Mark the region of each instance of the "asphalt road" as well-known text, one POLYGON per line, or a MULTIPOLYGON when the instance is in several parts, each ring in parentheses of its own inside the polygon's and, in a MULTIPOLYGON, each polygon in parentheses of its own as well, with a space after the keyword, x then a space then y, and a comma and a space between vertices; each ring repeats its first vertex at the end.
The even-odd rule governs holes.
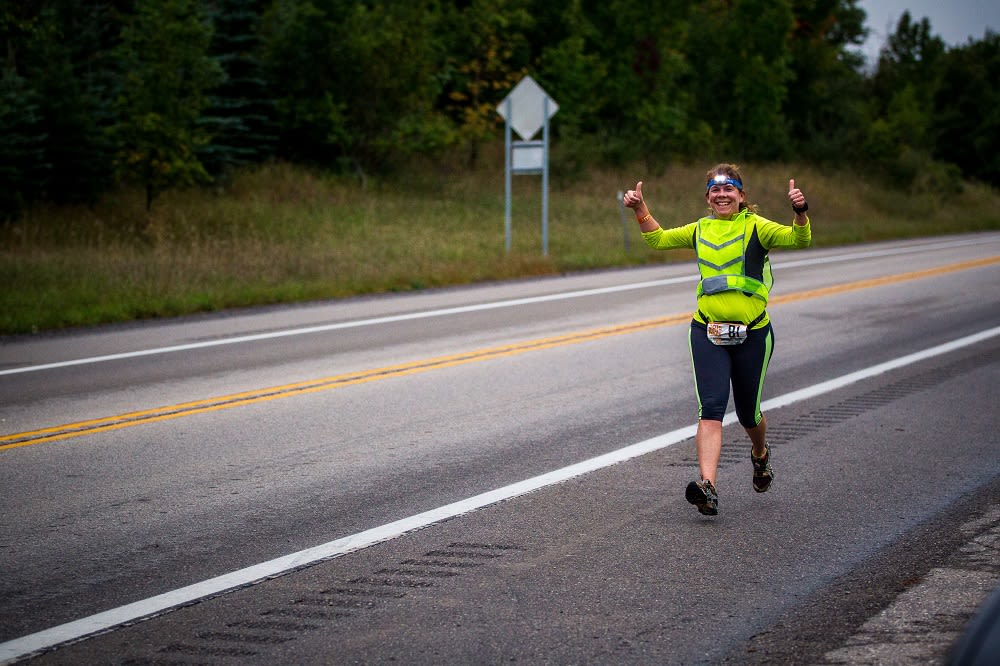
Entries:
POLYGON ((683 500, 684 485, 698 474, 690 432, 696 415, 686 337, 694 287, 690 265, 674 265, 234 313, 3 340, 0 353, 0 658, 38 663, 823 663, 940 663, 976 608, 1000 582, 1000 416, 1000 233, 773 254, 776 282, 771 308, 777 339, 765 393, 777 479, 762 496, 751 491, 748 442, 737 426, 727 426, 720 480, 720 516, 705 518, 683 500))

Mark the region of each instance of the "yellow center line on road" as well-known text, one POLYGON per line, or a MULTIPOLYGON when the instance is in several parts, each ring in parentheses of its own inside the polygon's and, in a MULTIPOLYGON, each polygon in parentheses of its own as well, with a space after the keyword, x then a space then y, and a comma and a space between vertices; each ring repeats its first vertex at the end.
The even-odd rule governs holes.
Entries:
MULTIPOLYGON (((0 436, 0 450, 62 440, 144 424, 339 388, 377 380, 403 376, 470 363, 595 340, 688 322, 692 314, 682 313, 658 318, 544 338, 452 355, 420 360, 408 363, 277 386, 101 418, 76 422, 42 429, 0 436)), ((988 258, 957 263, 939 267, 776 296, 770 299, 771 306, 914 280, 1000 263, 1000 255, 988 258)))

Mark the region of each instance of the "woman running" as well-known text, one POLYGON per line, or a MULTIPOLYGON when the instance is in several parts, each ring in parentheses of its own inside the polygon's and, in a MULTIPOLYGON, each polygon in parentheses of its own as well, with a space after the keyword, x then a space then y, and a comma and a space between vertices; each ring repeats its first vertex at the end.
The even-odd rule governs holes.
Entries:
POLYGON ((705 198, 712 214, 684 226, 663 229, 651 215, 643 197, 641 180, 623 196, 624 205, 633 209, 646 243, 654 249, 690 248, 696 252, 701 280, 697 288, 697 307, 690 326, 689 339, 699 410, 696 444, 701 480, 689 482, 685 494, 687 501, 695 505, 703 515, 718 514, 717 470, 722 448, 722 423, 731 387, 737 416, 752 442, 753 490, 767 492, 774 477, 766 435, 766 419, 759 409, 766 370, 773 351, 774 336, 766 308, 772 280, 767 251, 775 247, 804 248, 812 241, 806 198, 790 179, 788 195, 795 216, 792 225, 783 225, 758 216, 756 206, 748 203, 742 175, 737 165, 719 164, 707 172, 705 198))

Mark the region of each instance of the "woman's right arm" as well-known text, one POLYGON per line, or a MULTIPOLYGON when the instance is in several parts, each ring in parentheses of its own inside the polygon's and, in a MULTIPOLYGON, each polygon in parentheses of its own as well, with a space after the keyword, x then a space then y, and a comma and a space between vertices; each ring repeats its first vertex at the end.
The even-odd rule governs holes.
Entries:
POLYGON ((662 229, 650 212, 644 200, 642 192, 642 181, 638 181, 634 190, 628 190, 623 197, 623 206, 633 209, 645 242, 654 249, 660 249, 689 248, 693 247, 693 236, 695 223, 666 230, 662 229))
POLYGON ((662 250, 671 249, 694 248, 694 233, 697 222, 693 222, 683 226, 666 229, 661 228, 654 220, 651 224, 655 227, 650 231, 644 231, 642 235, 644 240, 649 247, 662 250))
POLYGON ((645 202, 642 192, 642 181, 638 181, 634 190, 629 190, 624 194, 622 203, 625 206, 634 210, 640 229, 643 233, 653 231, 660 227, 653 218, 645 202))

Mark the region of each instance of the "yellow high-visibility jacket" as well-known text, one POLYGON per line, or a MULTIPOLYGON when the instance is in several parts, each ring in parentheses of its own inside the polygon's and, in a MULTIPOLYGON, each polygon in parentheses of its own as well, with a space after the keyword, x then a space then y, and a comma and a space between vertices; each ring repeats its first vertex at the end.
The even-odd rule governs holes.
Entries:
POLYGON ((785 225, 771 221, 747 210, 743 210, 728 220, 708 216, 683 226, 642 233, 645 243, 655 249, 671 249, 688 248, 696 251, 701 279, 697 291, 697 308, 694 314, 695 320, 703 323, 707 320, 748 323, 755 322, 754 328, 765 326, 769 321, 765 308, 773 281, 768 256, 771 248, 803 248, 811 244, 811 229, 809 221, 804 225, 785 225))

